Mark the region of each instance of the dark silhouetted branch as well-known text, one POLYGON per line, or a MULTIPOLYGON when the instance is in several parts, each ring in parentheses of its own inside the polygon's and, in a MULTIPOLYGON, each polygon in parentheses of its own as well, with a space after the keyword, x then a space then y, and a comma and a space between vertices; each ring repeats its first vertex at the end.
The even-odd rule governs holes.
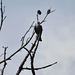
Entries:
POLYGON ((33 20, 33 22, 29 28, 21 39, 22 42, 21 47, 24 45, 24 39, 27 34, 33 26, 34 22, 33 20))
POLYGON ((39 44, 39 37, 36 38, 38 38, 37 43, 35 47, 31 56, 30 55, 31 61, 31 70, 33 75, 35 75, 34 64, 34 58, 39 44))
POLYGON ((41 24, 46 21, 47 16, 51 13, 55 11, 56 10, 51 11, 51 9, 48 9, 46 14, 44 18, 40 23, 41 24))
POLYGON ((21 47, 16 51, 7 58, 4 60, 0 61, 0 64, 8 60, 11 60, 12 57, 20 51, 22 50, 20 49, 22 49, 30 42, 33 37, 35 33, 34 31, 28 41, 24 44, 25 45, 21 47))
POLYGON ((6 18, 6 16, 4 16, 5 11, 5 7, 4 5, 4 10, 3 12, 3 7, 2 3, 3 5, 2 0, 1 1, 1 9, 0 7, 1 14, 1 18, 0 29, 1 30, 3 23, 3 22, 6 18))
MULTIPOLYGON (((7 64, 5 60, 4 65, 1 71, 1 75, 3 75, 4 74, 4 70, 7 64)), ((4 47, 3 45, 4 51, 4 61, 6 58, 6 51, 8 47, 4 47)))
POLYGON ((23 68, 23 66, 25 63, 30 54, 35 46, 35 45, 37 41, 37 37, 36 39, 32 45, 28 53, 23 60, 20 66, 19 67, 18 71, 17 71, 16 75, 19 75, 23 68))
POLYGON ((34 64, 34 59, 31 55, 31 70, 33 75, 35 75, 34 64))
MULTIPOLYGON (((47 68, 51 66, 52 66, 58 62, 55 62, 55 63, 42 67, 38 68, 34 68, 34 70, 39 70, 47 68)), ((27 67, 25 68, 22 69, 30 70, 32 69, 27 67)))

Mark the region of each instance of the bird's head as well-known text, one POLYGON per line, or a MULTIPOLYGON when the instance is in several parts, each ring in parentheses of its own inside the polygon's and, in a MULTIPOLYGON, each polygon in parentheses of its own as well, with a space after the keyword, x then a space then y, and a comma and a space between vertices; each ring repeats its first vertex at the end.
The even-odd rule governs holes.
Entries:
POLYGON ((40 24, 40 22, 37 22, 37 24, 40 24))

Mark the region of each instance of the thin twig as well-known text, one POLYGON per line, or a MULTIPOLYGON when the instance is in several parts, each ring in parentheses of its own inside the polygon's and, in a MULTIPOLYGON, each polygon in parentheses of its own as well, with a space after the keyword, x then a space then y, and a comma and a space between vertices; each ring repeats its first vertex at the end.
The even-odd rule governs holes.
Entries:
POLYGON ((0 30, 1 30, 3 22, 3 13, 2 4, 2 0, 1 1, 1 19, 0 30))
MULTIPOLYGON (((4 70, 7 64, 5 60, 4 65, 1 71, 1 75, 5 74, 4 73, 4 70)), ((6 51, 8 47, 3 47, 4 49, 4 61, 6 58, 6 51)))
POLYGON ((4 54, 3 52, 0 56, 0 57, 4 54))
MULTIPOLYGON (((53 63, 49 65, 42 67, 38 68, 34 68, 34 70, 39 70, 47 68, 51 66, 52 66, 58 62, 54 62, 56 63, 53 63)), ((25 68, 22 69, 30 70, 32 69, 27 67, 25 68)))
POLYGON ((45 20, 48 15, 46 13, 46 15, 42 21, 40 23, 41 25, 44 21, 45 23, 45 20))
MULTIPOLYGON (((47 12, 44 18, 40 23, 41 24, 47 20, 44 19, 46 19, 49 14, 49 12, 47 15, 47 12)), ((56 10, 52 10, 52 12, 50 9, 50 13, 51 13, 55 11, 56 10)))
POLYGON ((3 12, 3 7, 2 3, 3 5, 2 0, 1 1, 1 9, 0 7, 1 13, 1 18, 0 29, 1 30, 3 23, 3 22, 6 18, 6 15, 4 18, 5 7, 4 5, 4 10, 3 12))
POLYGON ((36 16, 37 16, 37 23, 39 21, 38 14, 38 12, 36 16))
POLYGON ((28 32, 30 31, 31 27, 33 27, 34 21, 33 22, 27 31, 21 39, 22 42, 21 47, 24 45, 24 39, 28 32))
POLYGON ((37 49, 39 44, 39 40, 40 36, 37 36, 38 41, 37 42, 36 46, 32 55, 34 59, 37 49))

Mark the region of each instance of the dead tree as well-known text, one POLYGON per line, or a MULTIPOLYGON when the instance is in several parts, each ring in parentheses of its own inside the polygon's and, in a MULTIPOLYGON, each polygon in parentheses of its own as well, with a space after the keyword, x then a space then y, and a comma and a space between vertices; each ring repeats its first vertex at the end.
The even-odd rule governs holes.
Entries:
POLYGON ((57 63, 58 62, 55 62, 51 64, 41 67, 35 68, 34 65, 34 60, 36 52, 38 49, 39 43, 41 42, 40 39, 40 35, 41 37, 40 33, 42 32, 39 32, 39 26, 36 31, 35 29, 35 26, 39 21, 40 26, 41 25, 42 27, 42 25, 45 21, 47 17, 50 13, 54 12, 56 10, 51 11, 51 9, 48 9, 46 14, 44 18, 40 23, 39 19, 39 15, 41 15, 41 11, 39 9, 37 12, 37 16, 36 14, 37 19, 37 23, 35 25, 34 23, 36 22, 33 21, 31 25, 24 35, 21 39, 21 47, 8 57, 6 59, 6 51, 7 47, 3 47, 5 52, 3 52, 5 53, 1 55, 4 55, 4 60, 0 61, 0 64, 4 63, 3 69, 1 70, 1 74, 3 75, 5 67, 6 67, 7 63, 7 61, 12 59, 13 55, 14 56, 23 49, 27 51, 27 53, 24 58, 19 67, 16 73, 16 75, 19 75, 20 74, 22 70, 30 70, 32 73, 32 75, 36 75, 35 70, 38 70, 46 68, 51 66, 57 63), (31 62, 30 60, 31 67, 30 68, 28 67, 24 67, 24 66, 26 62, 29 57, 30 55, 30 58, 31 62), (31 44, 31 40, 34 38, 32 37, 36 37, 36 39, 32 42, 31 47, 30 49, 26 48, 26 47, 30 42, 31 44), (31 32, 32 34, 29 38, 28 36, 26 41, 25 39, 27 34, 30 32, 31 28, 33 28, 33 31, 31 32), (36 34, 38 35, 35 35, 36 34))

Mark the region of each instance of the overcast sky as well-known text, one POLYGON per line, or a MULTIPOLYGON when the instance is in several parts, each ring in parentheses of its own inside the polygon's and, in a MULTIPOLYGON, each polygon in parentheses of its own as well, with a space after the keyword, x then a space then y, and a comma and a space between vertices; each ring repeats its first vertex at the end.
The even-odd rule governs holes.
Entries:
MULTIPOLYGON (((40 42, 36 55, 35 60, 35 67, 45 66, 46 65, 51 64, 55 62, 59 62, 57 64, 53 66, 43 70, 37 71, 36 70, 36 75, 75 75, 75 0, 3 0, 4 3, 2 3, 6 6, 6 10, 5 15, 7 16, 6 20, 5 20, 1 31, 0 32, 0 54, 3 53, 3 49, 2 46, 8 46, 7 53, 7 57, 9 56, 18 49, 20 48, 21 42, 21 38, 32 23, 34 20, 36 24, 36 13, 39 8, 42 12, 42 15, 39 17, 41 21, 43 19, 46 13, 47 9, 51 8, 51 10, 57 9, 56 10, 56 11, 50 14, 49 15, 46 20, 46 22, 42 24, 43 27, 42 42, 40 42)), ((23 59, 27 52, 26 52, 23 50, 13 57, 11 61, 8 61, 7 66, 5 70, 5 74, 3 75, 15 75, 18 68, 18 67, 23 59)), ((32 75, 31 71, 22 71, 20 75, 32 75)), ((29 67, 30 65, 30 60, 28 60, 25 66, 25 67, 29 67)), ((0 57, 0 60, 2 60, 2 57, 0 57)), ((1 66, 0 68, 1 70, 2 65, 0 65, 1 66)), ((29 34, 30 35, 32 32, 29 33, 29 34)))

